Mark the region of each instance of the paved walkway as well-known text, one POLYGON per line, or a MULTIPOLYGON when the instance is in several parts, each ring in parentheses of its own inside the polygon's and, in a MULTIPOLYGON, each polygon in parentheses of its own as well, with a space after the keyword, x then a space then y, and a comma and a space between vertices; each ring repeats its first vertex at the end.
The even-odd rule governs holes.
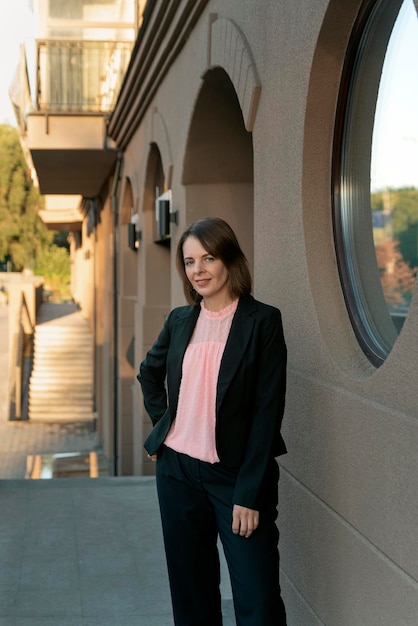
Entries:
MULTIPOLYGON (((64 478, 44 480, 24 480, 27 454, 100 450, 96 434, 85 424, 66 425, 7 422, 7 381, 4 377, 7 370, 8 357, 4 348, 7 335, 7 307, 0 308, 0 626, 173 626, 172 615, 154 478, 64 478)), ((222 586, 224 626, 235 626, 231 595, 224 562, 222 558, 222 586)))
POLYGON ((84 479, 80 478, 30 481, 0 481, 0 626, 169 626, 173 624, 155 491, 154 480, 150 478, 117 479, 113 478, 84 479))

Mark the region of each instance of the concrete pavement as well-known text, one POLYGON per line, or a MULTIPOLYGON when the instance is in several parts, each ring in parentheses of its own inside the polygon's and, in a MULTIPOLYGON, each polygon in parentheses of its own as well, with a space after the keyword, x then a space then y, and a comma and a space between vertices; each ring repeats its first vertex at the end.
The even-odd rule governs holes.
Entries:
MULTIPOLYGON (((0 480, 0 626, 173 626, 173 622, 154 477, 137 478, 67 478, 47 480, 0 480)), ((222 586, 224 626, 235 626, 231 596, 222 559, 222 586)))
POLYGON ((153 479, 80 478, 27 481, 0 481, 0 626, 169 626, 173 624, 155 491, 153 479))

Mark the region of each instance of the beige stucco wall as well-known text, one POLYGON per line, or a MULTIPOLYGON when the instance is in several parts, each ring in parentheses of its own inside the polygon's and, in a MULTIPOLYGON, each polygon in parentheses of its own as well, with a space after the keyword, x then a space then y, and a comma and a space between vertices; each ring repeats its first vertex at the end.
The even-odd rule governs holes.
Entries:
MULTIPOLYGON (((418 362, 418 295, 414 300, 404 330, 385 364, 378 371, 371 366, 358 346, 347 315, 339 281, 333 241, 330 190, 332 137, 338 87, 348 35, 361 1, 291 0, 216 0, 211 1, 159 89, 124 154, 124 176, 130 179, 143 237, 137 256, 137 297, 135 305, 135 359, 138 364, 160 328, 168 308, 161 297, 160 269, 169 274, 170 307, 185 303, 174 265, 175 242, 189 220, 204 216, 211 198, 214 213, 225 216, 224 208, 239 196, 224 185, 183 185, 183 168, 188 146, 189 129, 205 72, 209 69, 211 13, 232 21, 239 39, 225 41, 217 55, 236 86, 245 121, 251 126, 254 157, 253 182, 240 187, 244 212, 229 213, 253 265, 255 296, 281 308, 289 353, 288 397, 283 430, 290 452, 281 460, 280 513, 282 581, 291 626, 326 624, 331 626, 416 625, 418 612, 417 461, 418 438, 416 373, 418 362), (173 193, 173 209, 179 211, 179 225, 173 229, 171 262, 149 268, 150 249, 155 245, 149 236, 144 209, 144 190, 150 144, 155 143, 160 150, 164 172, 173 193), (237 84, 233 59, 237 45, 251 54, 261 90, 254 110, 248 105, 244 89, 237 84)), ((136 472, 152 472, 143 459, 142 441, 148 427, 138 387, 126 391, 133 394, 133 464, 136 472)))

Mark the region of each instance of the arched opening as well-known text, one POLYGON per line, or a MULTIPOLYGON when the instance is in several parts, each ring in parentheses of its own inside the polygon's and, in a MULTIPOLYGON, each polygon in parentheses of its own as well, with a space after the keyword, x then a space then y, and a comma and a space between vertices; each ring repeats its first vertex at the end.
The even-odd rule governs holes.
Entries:
POLYGON ((204 77, 202 86, 198 95, 190 126, 184 161, 182 182, 185 186, 186 214, 186 224, 207 216, 218 216, 226 220, 236 232, 250 264, 253 268, 253 152, 252 133, 246 130, 241 107, 234 87, 227 73, 220 66, 208 71, 204 77))

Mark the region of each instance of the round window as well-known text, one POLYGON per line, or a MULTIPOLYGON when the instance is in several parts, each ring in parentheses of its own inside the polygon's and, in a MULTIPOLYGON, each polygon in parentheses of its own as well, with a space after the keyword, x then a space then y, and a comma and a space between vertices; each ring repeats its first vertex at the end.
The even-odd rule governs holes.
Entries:
POLYGON ((381 365, 394 345, 406 318, 412 297, 418 266, 418 75, 416 70, 418 62, 418 16, 413 0, 379 0, 364 7, 354 30, 343 75, 335 134, 333 178, 334 228, 340 275, 346 301, 353 327, 364 352, 375 366, 381 365))

